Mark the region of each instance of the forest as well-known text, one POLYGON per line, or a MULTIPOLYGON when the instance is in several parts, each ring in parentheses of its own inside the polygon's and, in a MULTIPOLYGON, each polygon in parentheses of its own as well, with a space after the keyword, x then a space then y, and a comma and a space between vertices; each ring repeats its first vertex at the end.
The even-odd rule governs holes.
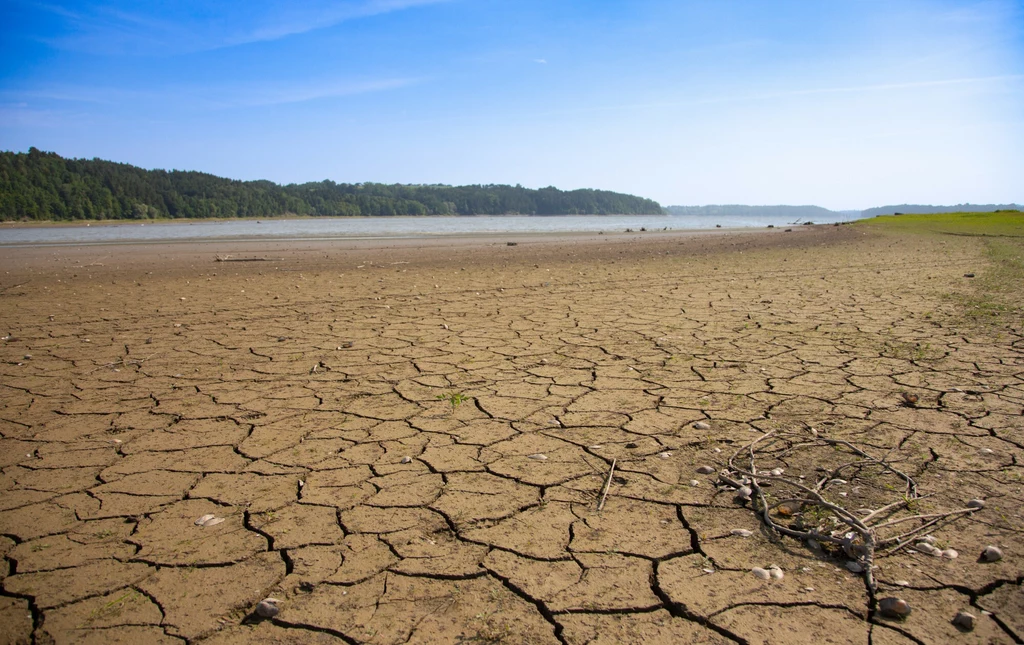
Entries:
POLYGON ((68 159, 32 148, 26 153, 0 151, 0 221, 23 221, 185 218, 265 218, 279 216, 517 215, 609 214, 663 214, 658 202, 626 194, 590 189, 563 191, 553 187, 530 189, 517 185, 478 185, 467 186, 316 182, 282 185, 267 181, 238 181, 194 171, 148 170, 127 164, 95 159, 68 159))

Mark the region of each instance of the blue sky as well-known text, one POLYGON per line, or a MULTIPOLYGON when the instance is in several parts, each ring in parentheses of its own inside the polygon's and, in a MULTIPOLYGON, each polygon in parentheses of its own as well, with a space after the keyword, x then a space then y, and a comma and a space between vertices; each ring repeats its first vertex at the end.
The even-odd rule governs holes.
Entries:
POLYGON ((665 204, 816 204, 841 210, 902 203, 1024 202, 1024 4, 1016 0, 364 0, 136 1, 0 0, 0 149, 24 151, 33 146, 66 156, 110 159, 152 168, 194 169, 239 179, 270 179, 282 183, 318 180, 458 184, 497 183, 618 190, 651 197, 665 204))

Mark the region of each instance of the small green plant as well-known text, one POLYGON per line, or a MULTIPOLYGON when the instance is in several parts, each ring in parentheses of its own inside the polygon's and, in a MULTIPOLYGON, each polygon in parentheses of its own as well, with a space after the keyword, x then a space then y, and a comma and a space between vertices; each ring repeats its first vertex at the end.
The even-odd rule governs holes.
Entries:
POLYGON ((460 392, 451 391, 437 396, 438 400, 446 401, 450 406, 452 413, 465 401, 469 400, 469 397, 460 392))

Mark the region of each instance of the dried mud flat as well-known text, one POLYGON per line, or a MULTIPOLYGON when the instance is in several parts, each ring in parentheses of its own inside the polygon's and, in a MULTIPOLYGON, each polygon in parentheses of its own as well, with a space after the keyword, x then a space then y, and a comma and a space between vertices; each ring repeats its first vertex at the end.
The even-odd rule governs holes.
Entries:
MULTIPOLYGON (((370 248, 295 243, 231 249, 234 258, 272 257, 272 262, 215 262, 220 246, 5 250, 0 279, 0 373, 0 643, 621 643, 1013 643, 1024 639, 1024 465, 1024 342, 1020 330, 964 325, 955 298, 975 288, 963 274, 987 270, 981 242, 971 238, 888 238, 849 227, 802 227, 799 231, 683 238, 663 235, 506 244, 483 241, 370 248), (752 510, 715 482, 730 454, 766 432, 810 429, 884 456, 917 481, 923 514, 985 499, 985 508, 930 527, 937 544, 961 554, 953 560, 904 549, 875 557, 877 593, 840 556, 767 531, 752 510), (887 619, 876 609, 883 596, 902 596, 914 611, 904 620, 887 619), (265 596, 279 599, 277 616, 263 620, 252 611, 265 596), (961 609, 977 616, 973 631, 960 631, 950 622, 961 609), (977 557, 988 544, 1001 548, 1003 560, 983 564, 977 557), (760 580, 750 570, 775 564, 785 578, 760 580), (202 527, 194 522, 208 513, 225 521, 202 527)), ((885 492, 855 473, 829 489, 855 506, 885 492)), ((818 474, 812 461, 781 454, 775 462, 812 482, 818 474)))

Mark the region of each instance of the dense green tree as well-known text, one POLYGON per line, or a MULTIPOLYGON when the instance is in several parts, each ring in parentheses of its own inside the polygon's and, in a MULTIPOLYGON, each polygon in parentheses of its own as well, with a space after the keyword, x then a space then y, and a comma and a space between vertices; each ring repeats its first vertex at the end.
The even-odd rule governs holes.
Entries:
POLYGON ((269 181, 237 181, 193 171, 146 170, 130 165, 101 160, 68 159, 32 148, 26 153, 0 152, 0 220, 76 220, 235 217, 269 217, 287 215, 330 216, 458 215, 662 214, 659 203, 631 195, 589 189, 562 191, 550 186, 536 191, 519 186, 497 185, 452 186, 440 185, 338 184, 329 180, 282 186, 269 181))

